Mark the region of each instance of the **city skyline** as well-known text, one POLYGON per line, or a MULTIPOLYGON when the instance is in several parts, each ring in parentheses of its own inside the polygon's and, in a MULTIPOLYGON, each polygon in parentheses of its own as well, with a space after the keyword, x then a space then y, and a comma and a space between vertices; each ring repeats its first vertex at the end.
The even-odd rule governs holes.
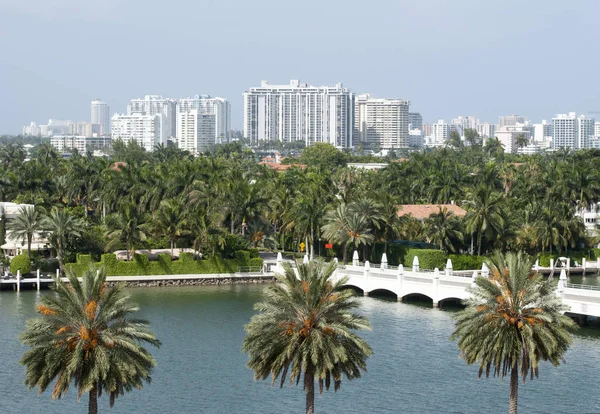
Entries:
POLYGON ((0 115, 0 133, 15 133, 32 120, 60 119, 87 120, 87 103, 99 96, 111 107, 111 112, 126 112, 126 104, 131 98, 153 94, 184 97, 198 93, 224 97, 231 101, 233 129, 242 128, 242 92, 262 79, 279 84, 291 79, 301 79, 314 85, 345 84, 356 94, 368 93, 375 97, 411 100, 411 111, 420 112, 427 123, 451 118, 458 113, 474 114, 483 121, 495 122, 500 115, 522 114, 531 119, 550 119, 556 114, 571 111, 586 114, 600 110, 594 69, 597 58, 587 51, 588 42, 598 31, 594 18, 600 11, 600 4, 587 3, 585 13, 578 6, 555 1, 485 3, 463 0, 460 7, 440 1, 379 2, 369 9, 334 0, 332 7, 320 8, 317 1, 307 1, 303 8, 307 13, 298 13, 293 5, 271 1, 248 3, 190 4, 184 15, 176 8, 163 8, 159 2, 79 2, 64 0, 49 6, 43 2, 34 0, 15 4, 0 3, 0 44, 4 53, 0 57, 0 74, 6 86, 4 97, 11 102, 0 115), (346 29, 360 31, 353 42, 340 43, 335 24, 318 25, 306 30, 306 16, 319 12, 321 21, 343 21, 346 29), (144 64, 144 70, 130 70, 154 49, 164 51, 158 61, 166 62, 186 52, 189 59, 175 66, 144 64), (573 65, 569 59, 552 59, 552 64, 543 65, 534 57, 567 48, 576 56, 589 56, 587 64, 573 65), (136 33, 138 27, 162 33, 151 42, 140 40, 136 33), (173 41, 182 38, 197 44, 202 53, 190 55, 183 43, 173 41), (551 79, 575 79, 589 88, 572 88, 564 81, 551 86, 551 79), (353 54, 366 54, 370 57, 364 65, 348 65, 353 54), (503 57, 523 64, 500 65, 503 57), (253 24, 265 18, 271 21, 269 25, 253 24), (171 25, 179 28, 172 33, 162 29, 171 25), (203 36, 208 32, 220 32, 222 36, 203 36), (69 49, 69 66, 62 56, 69 49), (143 21, 138 12, 141 6, 145 11, 143 21), (202 32, 192 29, 202 22, 202 32), (137 49, 131 50, 131 41, 135 41, 137 49))

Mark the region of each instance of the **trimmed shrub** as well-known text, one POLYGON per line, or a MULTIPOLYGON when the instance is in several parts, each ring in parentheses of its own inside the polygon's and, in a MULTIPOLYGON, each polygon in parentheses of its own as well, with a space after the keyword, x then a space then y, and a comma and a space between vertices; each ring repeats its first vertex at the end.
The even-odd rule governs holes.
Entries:
POLYGON ((260 257, 259 253, 259 249, 255 248, 249 248, 248 251, 250 255, 250 259, 258 258, 260 257))
POLYGON ((59 264, 57 259, 49 259, 45 260, 41 260, 39 263, 39 268, 41 272, 55 273, 58 268, 59 268, 59 264))
POLYGON ((241 250, 239 250, 235 252, 235 257, 238 262, 241 266, 248 266, 251 257, 249 251, 241 250))
POLYGON ((77 263, 83 264, 87 264, 89 266, 92 262, 92 258, 90 254, 78 254, 77 253, 76 258, 77 263))
POLYGON ((194 262, 194 255, 195 254, 191 253, 183 252, 185 253, 180 253, 179 258, 180 261, 184 263, 187 263, 194 262))
POLYGON ((11 260, 10 265, 10 269, 11 273, 16 275, 19 270, 21 275, 26 275, 30 273, 31 268, 31 264, 30 260, 26 254, 21 254, 16 256, 11 260))
POLYGON ((484 261, 486 257, 480 256, 475 256, 459 254, 452 254, 447 257, 452 261, 453 270, 477 270, 481 269, 484 261))
POLYGON ((254 257, 256 258, 251 258, 248 263, 248 266, 251 267, 260 267, 262 270, 263 264, 263 259, 262 259, 258 257, 254 257))
POLYGON ((116 265, 117 261, 116 255, 111 253, 107 254, 103 254, 101 257, 101 263, 107 267, 116 265))
POLYGON ((428 249, 409 249, 406 254, 405 259, 405 266, 412 266, 412 263, 415 256, 418 256, 419 260, 419 265, 421 269, 432 269, 436 268, 436 267, 440 269, 444 268, 446 261, 446 256, 444 252, 440 250, 428 249))

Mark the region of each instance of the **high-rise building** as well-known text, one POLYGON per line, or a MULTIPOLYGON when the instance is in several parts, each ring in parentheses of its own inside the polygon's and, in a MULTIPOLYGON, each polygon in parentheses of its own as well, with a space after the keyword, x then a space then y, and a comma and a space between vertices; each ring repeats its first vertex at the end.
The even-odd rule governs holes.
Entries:
POLYGON ((97 99, 91 102, 91 124, 100 124, 100 135, 111 135, 111 121, 110 110, 108 104, 97 99))
POLYGON ((212 145, 216 143, 215 129, 216 125, 217 115, 205 113, 203 109, 191 109, 186 111, 178 112, 177 117, 177 141, 179 149, 188 151, 194 154, 197 154, 206 150, 212 145))
POLYGON ((409 122, 408 115, 409 101, 397 99, 381 99, 373 98, 367 94, 356 96, 355 107, 355 121, 354 144, 362 143, 373 144, 377 144, 381 149, 404 148, 408 148, 409 122))
POLYGON ((578 139, 577 126, 578 124, 575 111, 567 114, 559 114, 553 118, 553 140, 552 145, 553 149, 564 148, 578 148, 578 139))
POLYGON ((499 119, 499 126, 500 128, 506 126, 514 126, 518 124, 525 124, 527 120, 524 116, 514 115, 511 115, 507 116, 500 116, 499 119))
POLYGON ((127 143, 134 141, 147 151, 153 151, 155 146, 159 144, 167 145, 167 142, 161 140, 167 135, 163 129, 165 127, 164 114, 148 115, 143 115, 135 114, 131 115, 119 114, 115 114, 112 118, 112 140, 121 140, 127 143))
POLYGON ((552 134, 553 127, 552 123, 548 123, 546 120, 542 120, 542 123, 538 124, 533 124, 534 133, 533 134, 534 141, 541 142, 552 138, 553 132, 552 134))
POLYGON ((435 146, 445 145, 450 136, 450 125, 446 121, 442 119, 443 120, 438 120, 438 122, 432 125, 432 132, 433 142, 435 146))
POLYGON ((486 123, 482 123, 478 124, 476 129, 478 134, 483 138, 490 138, 495 136, 496 126, 495 124, 492 124, 488 122, 484 122, 486 123))
POLYGON ((230 103, 227 99, 216 97, 212 97, 209 95, 196 95, 190 98, 179 99, 177 103, 177 120, 180 114, 193 110, 198 110, 198 115, 214 115, 214 129, 213 133, 214 137, 213 143, 227 143, 230 141, 231 119, 231 108, 230 103))
POLYGON ((143 115, 158 115, 163 114, 164 116, 166 137, 161 138, 161 140, 166 143, 168 138, 174 138, 176 135, 176 107, 177 103, 174 99, 164 98, 159 95, 146 95, 144 98, 132 99, 127 107, 127 114, 132 115, 136 114, 143 115))
POLYGON ((594 130, 595 118, 589 118, 584 115, 580 115, 577 119, 577 140, 577 148, 589 148, 590 141, 594 136, 594 130))
POLYGON ((59 152, 75 149, 81 154, 85 154, 89 151, 102 150, 108 149, 111 144, 111 138, 108 136, 97 136, 67 135, 57 135, 51 137, 50 140, 51 145, 59 152))
POLYGON ((596 121, 594 125, 594 136, 600 136, 600 122, 596 121))
POLYGON ((479 125, 479 120, 472 116, 462 117, 464 116, 459 116, 456 118, 451 120, 451 128, 459 133, 463 138, 465 129, 472 129, 477 130, 477 126, 479 125))
POLYGON ((527 146, 531 140, 531 133, 530 128, 523 124, 519 125, 511 126, 505 126, 498 128, 495 132, 495 136, 500 142, 504 148, 505 153, 517 153, 519 148, 517 144, 518 144, 517 139, 522 136, 528 142, 523 146, 527 146))
POLYGON ((422 118, 421 114, 416 112, 409 112, 408 116, 409 118, 409 124, 411 125, 410 129, 417 129, 422 130, 423 121, 422 118))
POLYGON ((353 146, 354 114, 354 94, 340 83, 332 87, 328 86, 310 86, 297 80, 292 80, 289 85, 271 85, 266 81, 262 81, 261 86, 251 88, 243 94, 244 98, 244 137, 255 143, 262 141, 278 141, 285 142, 304 141, 307 146, 316 143, 329 143, 339 148, 345 148, 353 146))

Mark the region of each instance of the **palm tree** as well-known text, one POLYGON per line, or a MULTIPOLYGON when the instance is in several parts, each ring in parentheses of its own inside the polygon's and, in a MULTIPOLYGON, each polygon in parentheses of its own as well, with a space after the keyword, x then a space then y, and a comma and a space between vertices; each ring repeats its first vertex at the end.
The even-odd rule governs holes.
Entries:
POLYGON ((468 207, 469 211, 466 217, 466 225, 467 229, 472 235, 477 232, 478 246, 478 255, 481 255, 481 248, 482 236, 485 235, 488 239, 492 240, 502 227, 504 220, 502 212, 502 205, 503 199, 502 194, 495 191, 485 184, 481 184, 469 195, 469 199, 466 204, 468 207))
POLYGON ((462 242, 463 238, 463 235, 460 228, 460 223, 453 212, 444 207, 439 209, 438 213, 431 214, 429 218, 425 222, 425 230, 430 242, 438 245, 440 249, 450 253, 456 252, 455 242, 458 241, 462 242))
POLYGON ((458 339, 458 346, 462 356, 468 364, 479 363, 479 377, 484 373, 489 376, 493 369, 493 375, 503 378, 510 372, 510 396, 509 413, 517 413, 518 381, 520 375, 524 382, 528 375, 538 377, 539 361, 549 361, 555 366, 559 365, 572 339, 569 330, 574 327, 573 321, 562 313, 566 310, 556 294, 553 283, 532 272, 533 259, 523 253, 509 253, 505 255, 497 252, 489 263, 492 277, 488 278, 480 277, 475 280, 475 285, 470 288, 470 298, 466 300, 467 308, 455 315, 456 327, 451 339, 458 339))
POLYGON ((183 203, 176 199, 172 199, 170 200, 163 200, 160 204, 159 208, 155 211, 152 226, 153 231, 157 235, 166 237, 169 239, 171 252, 171 256, 173 256, 173 252, 177 238, 189 233, 186 228, 187 226, 187 222, 184 217, 185 211, 183 203))
POLYGON ((50 241, 56 249, 61 273, 64 273, 63 256, 63 247, 65 244, 68 237, 80 237, 84 226, 82 222, 68 213, 63 209, 61 209, 54 207, 49 216, 44 218, 42 222, 42 226, 50 235, 50 241))
POLYGON ((141 343, 145 342, 158 347, 160 342, 144 320, 126 318, 139 309, 125 292, 122 284, 109 289, 105 284, 106 274, 103 269, 97 270, 91 268, 83 274, 80 282, 72 271, 67 272, 69 286, 57 277, 53 288, 57 295, 44 295, 37 309, 41 316, 27 321, 26 330, 21 336, 21 341, 30 348, 20 361, 26 368, 25 383, 30 389, 36 387, 43 393, 54 380, 52 399, 64 397, 72 383, 77 387, 79 399, 85 392, 89 394, 89 413, 98 413, 97 398, 104 392, 110 395, 110 404, 112 408, 117 397, 135 388, 141 388, 144 382, 151 382, 150 374, 157 362, 141 343))
POLYGON ((127 260, 130 260, 135 254, 135 248, 147 239, 148 230, 145 222, 146 218, 146 214, 140 214, 136 207, 136 205, 130 202, 124 202, 121 207, 119 212, 110 215, 106 221, 106 237, 109 241, 106 246, 106 250, 110 250, 115 245, 121 243, 125 244, 127 251, 127 260))
POLYGON ((335 210, 329 210, 324 217, 325 224, 321 227, 321 233, 323 238, 331 243, 339 244, 343 246, 343 263, 345 264, 347 260, 347 243, 350 238, 347 219, 348 215, 346 204, 342 201, 335 210))
POLYGON ((309 263, 298 265, 298 278, 290 265, 284 265, 284 274, 277 276, 280 284, 270 286, 263 301, 254 306, 258 312, 245 327, 247 334, 242 349, 249 354, 248 367, 252 369, 256 380, 265 379, 271 374, 273 385, 280 376, 280 387, 284 385, 289 371, 291 384, 299 382, 303 373, 303 383, 306 396, 306 413, 314 413, 315 381, 318 381, 320 394, 324 388, 329 389, 332 379, 336 391, 340 388, 343 374, 350 380, 361 376, 361 370, 366 370, 366 360, 372 351, 368 344, 352 331, 370 328, 366 317, 351 312, 360 305, 351 290, 341 290, 347 279, 331 280, 336 264, 309 263))
POLYGON ((7 228, 15 239, 27 239, 27 248, 28 258, 31 259, 31 246, 33 237, 36 232, 40 230, 42 222, 42 218, 33 206, 23 206, 21 209, 20 214, 17 216, 7 224, 7 228))

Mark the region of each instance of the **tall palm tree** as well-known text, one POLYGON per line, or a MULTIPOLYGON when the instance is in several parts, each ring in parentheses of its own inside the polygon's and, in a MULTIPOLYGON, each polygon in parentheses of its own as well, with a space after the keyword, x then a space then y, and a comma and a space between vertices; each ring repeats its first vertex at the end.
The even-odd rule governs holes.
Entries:
POLYGON ((106 249, 109 250, 116 245, 120 243, 125 244, 127 251, 127 260, 130 260, 135 254, 135 248, 145 241, 149 232, 146 222, 146 214, 141 214, 133 203, 126 201, 121 206, 118 212, 110 215, 106 221, 106 237, 109 241, 106 246, 106 249))
POLYGON ((176 240, 180 237, 189 233, 187 229, 187 222, 185 218, 185 210, 183 206, 183 203, 176 199, 172 199, 168 200, 163 200, 160 204, 159 208, 155 211, 151 228, 156 235, 167 237, 169 239, 171 252, 172 257, 176 240))
POLYGON ((500 230, 504 221, 502 210, 503 197, 501 193, 497 192, 487 185, 481 183, 469 196, 466 205, 468 208, 468 213, 466 217, 466 225, 467 229, 472 235, 477 232, 478 255, 481 255, 481 250, 482 236, 486 235, 488 239, 492 240, 500 230))
POLYGON ((335 210, 329 210, 324 217, 325 224, 321 228, 321 233, 323 238, 331 243, 339 244, 343 246, 343 263, 345 264, 347 260, 347 243, 350 237, 347 219, 348 213, 345 202, 341 202, 336 208, 335 210))
POLYGON ((464 241, 459 220, 455 217, 453 212, 444 207, 439 209, 438 213, 431 214, 429 218, 425 222, 425 230, 430 242, 437 245, 440 249, 450 253, 456 252, 456 248, 455 243, 464 241))
POLYGON ((27 250, 28 258, 31 259, 31 246, 33 237, 41 228, 42 222, 42 218, 33 206, 23 206, 20 210, 20 214, 10 221, 7 225, 7 230, 10 231, 14 239, 27 239, 27 250))
POLYGON ((554 366, 558 366, 572 340, 570 331, 574 326, 573 320, 563 314, 566 309, 556 295, 553 283, 532 272, 533 259, 523 253, 509 253, 505 255, 497 252, 490 262, 491 278, 478 277, 470 291, 470 298, 466 300, 467 308, 455 315, 456 327, 451 339, 457 339, 461 354, 468 364, 479 363, 479 377, 484 373, 489 376, 493 369, 493 375, 503 378, 510 372, 510 396, 509 413, 517 413, 518 385, 519 375, 525 381, 527 377, 538 376, 539 361, 550 361, 554 366))
POLYGON ((271 374, 273 385, 280 376, 280 387, 284 385, 289 371, 290 383, 298 383, 303 375, 303 383, 306 396, 306 413, 314 413, 315 380, 319 385, 319 392, 329 388, 332 380, 336 391, 340 388, 343 374, 350 380, 361 376, 361 370, 366 370, 366 359, 373 353, 368 344, 352 331, 370 328, 366 317, 351 312, 360 305, 351 290, 342 290, 345 279, 334 281, 330 279, 335 269, 335 264, 309 263, 298 265, 298 277, 289 265, 284 266, 284 274, 277 276, 280 283, 269 287, 262 302, 254 306, 258 312, 245 327, 247 334, 242 349, 249 354, 248 367, 254 371, 255 379, 265 379, 271 374))
POLYGON ((69 286, 57 277, 53 288, 57 295, 44 295, 37 309, 41 316, 27 321, 26 330, 21 336, 21 341, 30 348, 20 361, 26 368, 25 384, 32 388, 37 387, 43 393, 54 380, 52 399, 60 398, 66 394, 71 384, 77 387, 79 397, 89 393, 89 414, 98 413, 97 399, 104 392, 109 394, 111 408, 117 397, 135 388, 141 388, 144 382, 151 382, 150 374, 157 362, 141 344, 145 342, 158 347, 160 343, 145 320, 127 318, 138 309, 120 284, 112 288, 105 287, 106 275, 104 269, 96 270, 91 268, 83 274, 80 282, 72 271, 67 272, 69 286))
POLYGON ((42 222, 42 227, 48 232, 50 236, 49 238, 51 243, 56 250, 61 273, 64 273, 63 254, 63 249, 68 237, 80 237, 84 226, 82 222, 68 213, 64 209, 60 209, 55 207, 51 211, 50 215, 44 218, 42 222))

